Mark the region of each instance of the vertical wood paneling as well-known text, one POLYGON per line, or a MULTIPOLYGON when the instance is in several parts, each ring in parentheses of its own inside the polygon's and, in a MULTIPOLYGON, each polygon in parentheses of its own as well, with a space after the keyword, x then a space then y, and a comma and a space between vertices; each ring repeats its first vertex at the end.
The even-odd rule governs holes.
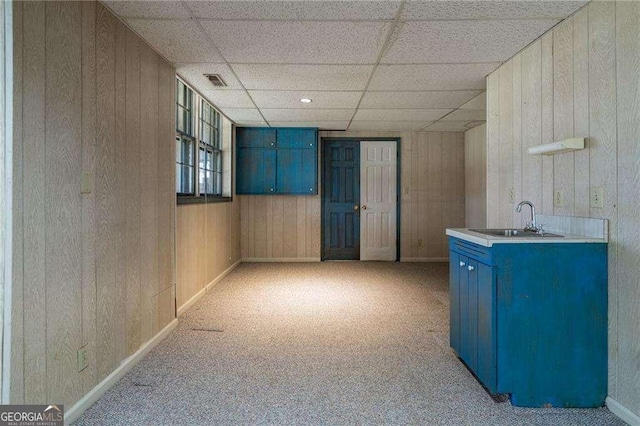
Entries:
MULTIPOLYGON (((554 142, 554 125, 553 120, 554 116, 554 112, 553 53, 553 33, 549 31, 541 40, 541 128, 542 144, 554 142)), ((541 211, 545 214, 553 214, 553 207, 554 161, 552 156, 542 156, 542 205, 541 211)))
POLYGON ((513 214, 509 200, 509 189, 514 188, 513 150, 513 62, 511 61, 502 65, 498 72, 500 80, 499 105, 500 112, 499 137, 500 142, 498 152, 498 171, 500 178, 498 181, 497 210, 497 222, 499 227, 509 226, 513 225, 513 214))
MULTIPOLYGON (((146 148, 154 155, 166 159, 165 164, 173 174, 173 88, 158 86, 159 56, 147 48, 148 67, 146 76, 141 76, 139 40, 97 2, 14 2, 15 27, 14 108, 16 112, 14 142, 15 185, 14 244, 15 294, 26 298, 14 300, 12 347, 11 401, 34 403, 59 402, 69 405, 75 403, 152 335, 155 323, 167 323, 173 316, 173 287, 158 295, 157 286, 140 289, 140 227, 146 219, 140 216, 140 200, 148 194, 170 194, 154 206, 156 210, 170 212, 175 205, 172 177, 160 182, 155 175, 145 194, 140 188, 140 114, 143 107, 140 101, 141 79, 154 90, 150 97, 156 101, 145 104, 148 130, 144 137, 154 145, 146 148), (149 301, 148 311, 152 314, 150 334, 142 339, 140 300, 149 301), (87 349, 88 367, 78 373, 77 352, 82 346, 87 349), (91 188, 81 192, 82 172, 88 173, 91 188), (162 112, 157 105, 159 96, 167 101, 162 112), (22 270, 29 284, 22 288, 22 270), (156 144, 158 140, 169 141, 164 146, 156 144)), ((162 60, 165 81, 173 81, 173 69, 162 60)), ((158 223, 154 221, 149 240, 158 239, 158 223)), ((165 224, 168 235, 173 235, 174 224, 170 220, 165 224)))
POLYGON ((464 196, 465 200, 465 226, 472 228, 486 228, 486 215, 487 211, 486 204, 486 177, 487 173, 486 166, 486 123, 467 131, 464 135, 465 143, 464 177, 465 181, 464 188, 465 192, 464 196))
MULTIPOLYGON (((519 202, 522 197, 522 55, 518 54, 513 59, 513 71, 512 122, 512 138, 513 142, 511 151, 512 151, 513 188, 515 193, 515 202, 519 202)), ((507 200, 510 205, 510 212, 513 217, 512 222, 513 226, 520 227, 524 226, 526 221, 522 214, 515 212, 515 203, 512 203, 507 200)))
MULTIPOLYGON (((569 19, 556 27, 553 34, 553 53, 554 115, 553 119, 554 127, 554 140, 558 141, 573 137, 573 123, 574 119, 573 102, 573 19, 569 19)), ((570 152, 553 156, 554 185, 554 191, 561 191, 563 198, 563 206, 554 205, 554 214, 561 215, 572 215, 574 210, 574 154, 570 152)))
POLYGON ((292 225, 297 224, 297 204, 296 197, 292 196, 285 196, 283 200, 283 257, 288 258, 295 258, 297 255, 297 231, 298 227, 292 225))
POLYGON ((431 211, 427 208, 429 204, 428 196, 429 196, 431 181, 429 171, 429 150, 430 142, 428 133, 420 133, 418 139, 417 156, 413 165, 415 169, 415 186, 417 194, 414 213, 417 233, 414 237, 415 245, 417 254, 416 257, 428 257, 429 237, 429 225, 433 219, 431 211), (422 246, 420 246, 419 240, 422 240, 422 246))
POLYGON ((487 126, 487 227, 494 227, 504 226, 499 223, 497 211, 498 204, 499 178, 499 163, 500 131, 501 114, 500 113, 500 92, 501 88, 499 70, 487 76, 487 115, 488 119, 487 126))
MULTIPOLYGON (((11 335, 12 341, 11 352, 10 393, 12 403, 23 403, 25 394, 24 381, 24 368, 25 362, 24 341, 25 337, 23 324, 25 307, 23 296, 24 292, 23 261, 23 222, 21 205, 23 197, 22 166, 22 146, 21 142, 23 135, 23 100, 21 95, 23 88, 22 74, 23 66, 23 56, 21 47, 23 39, 23 2, 12 2, 4 4, 13 6, 14 43, 13 54, 14 70, 13 83, 14 87, 13 136, 13 200, 14 208, 12 220, 12 296, 11 335)), ((44 330, 38 337, 46 341, 44 330)), ((0 167, 4 171, 4 161, 0 167)), ((4 210, 0 216, 4 216, 4 210)))
POLYGON ((537 155, 530 155, 526 152, 528 148, 542 143, 541 126, 541 91, 542 87, 541 72, 541 41, 537 41, 522 52, 522 155, 522 190, 519 199, 532 201, 538 208, 542 207, 542 157, 537 155))
MULTIPOLYGON (((33 313, 28 320, 24 322, 24 370, 32 373, 24 376, 24 401, 35 403, 46 403, 45 399, 47 386, 46 373, 46 301, 42 296, 45 292, 46 277, 45 272, 45 205, 46 189, 45 172, 46 168, 45 155, 45 6, 43 2, 26 2, 22 4, 24 29, 23 33, 24 45, 31 47, 22 51, 23 74, 22 79, 24 86, 30 88, 23 96, 22 107, 29 118, 28 124, 23 123, 22 137, 23 153, 23 184, 22 197, 24 249, 24 261, 30 268, 24 268, 24 305, 31 308, 33 313)), ((12 382, 21 378, 12 377, 12 382)))
POLYGON ((426 209, 427 213, 427 229, 425 243, 427 250, 427 257, 439 257, 442 252, 442 243, 440 235, 443 230, 443 220, 441 207, 437 201, 442 199, 442 175, 443 169, 442 165, 443 137, 442 133, 429 133, 427 150, 428 154, 427 173, 428 177, 427 196, 428 205, 426 209))
POLYGON ((82 345, 81 321, 82 317, 82 295, 81 210, 81 202, 77 184, 81 169, 82 136, 81 43, 81 27, 77 25, 81 18, 81 3, 46 2, 46 104, 45 108, 47 208, 46 221, 46 266, 45 271, 47 282, 46 296, 47 308, 47 370, 48 388, 47 397, 68 404, 79 399, 82 394, 82 388, 78 375, 73 373, 77 370, 76 350, 82 345))
MULTIPOLYGON (((584 137, 589 134, 589 57, 588 8, 584 8, 573 17, 573 79, 574 89, 573 94, 574 102, 573 111, 574 115, 573 128, 575 137, 584 137)), ((589 217, 589 150, 583 150, 574 152, 574 212, 575 216, 584 217, 589 217)), ((590 142, 586 140, 587 147, 590 142)))
POLYGON ((618 322, 611 325, 620 330, 616 337, 619 342, 617 352, 613 347, 610 353, 610 358, 615 379, 610 381, 609 393, 620 402, 640 416, 640 368, 637 361, 640 356, 640 256, 640 215, 638 211, 638 200, 640 200, 640 145, 637 140, 640 132, 640 39, 637 24, 640 20, 640 2, 621 2, 616 5, 617 90, 618 182, 619 239, 618 252, 618 287, 613 295, 617 296, 618 308, 617 312, 618 322))
POLYGON ((96 358, 98 378, 103 379, 115 368, 118 356, 116 347, 118 340, 115 323, 116 319, 112 315, 112 311, 116 309, 116 279, 115 275, 116 263, 116 248, 114 234, 116 227, 116 213, 115 124, 115 18, 103 7, 98 7, 98 13, 96 31, 97 98, 96 167, 96 257, 101 260, 96 264, 97 306, 97 343, 96 358))
POLYGON ((140 258, 141 254, 140 205, 140 169, 139 165, 141 161, 140 121, 141 113, 140 90, 140 40, 131 32, 127 32, 125 52, 126 56, 126 74, 125 78, 126 94, 126 149, 126 185, 124 194, 127 204, 125 222, 125 248, 127 261, 125 289, 126 295, 126 303, 125 312, 127 336, 127 354, 132 354, 139 348, 142 342, 141 333, 141 269, 140 258))
MULTIPOLYGON (((90 174, 94 182, 96 175, 95 160, 96 124, 96 2, 82 2, 82 171, 90 174)), ((95 190, 81 195, 82 212, 82 321, 83 343, 86 347, 89 358, 95 360, 96 356, 96 271, 95 230, 96 217, 95 206, 95 190)), ((96 362, 90 362, 88 366, 82 373, 83 391, 87 392, 97 383, 97 369, 96 362)))
POLYGON ((153 297, 157 294, 159 285, 158 274, 158 190, 158 161, 157 146, 158 106, 158 56, 145 45, 140 44, 141 71, 141 155, 140 168, 141 210, 141 332, 142 341, 146 341, 152 337, 156 318, 153 303, 153 297))

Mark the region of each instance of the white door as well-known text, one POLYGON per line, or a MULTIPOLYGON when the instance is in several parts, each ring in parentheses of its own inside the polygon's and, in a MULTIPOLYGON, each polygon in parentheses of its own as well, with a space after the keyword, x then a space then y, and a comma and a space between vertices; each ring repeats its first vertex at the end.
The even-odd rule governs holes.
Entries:
POLYGON ((395 141, 361 141, 361 214, 360 235, 361 241, 360 260, 375 260, 396 261, 397 201, 396 187, 397 171, 397 149, 395 141))

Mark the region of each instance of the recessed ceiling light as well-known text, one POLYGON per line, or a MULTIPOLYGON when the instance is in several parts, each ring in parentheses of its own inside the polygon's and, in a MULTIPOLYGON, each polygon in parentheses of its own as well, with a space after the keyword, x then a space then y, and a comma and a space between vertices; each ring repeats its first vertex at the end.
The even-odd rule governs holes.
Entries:
POLYGON ((301 97, 300 102, 305 103, 311 103, 312 101, 312 99, 308 98, 302 98, 301 97))

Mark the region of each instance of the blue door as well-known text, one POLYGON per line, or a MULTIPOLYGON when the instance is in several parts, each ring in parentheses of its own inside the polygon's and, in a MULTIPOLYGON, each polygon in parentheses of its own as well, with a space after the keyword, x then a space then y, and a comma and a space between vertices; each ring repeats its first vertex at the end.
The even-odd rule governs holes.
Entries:
POLYGON ((360 260, 360 213, 359 209, 360 197, 360 145, 358 141, 330 141, 324 143, 323 170, 323 260, 360 260))

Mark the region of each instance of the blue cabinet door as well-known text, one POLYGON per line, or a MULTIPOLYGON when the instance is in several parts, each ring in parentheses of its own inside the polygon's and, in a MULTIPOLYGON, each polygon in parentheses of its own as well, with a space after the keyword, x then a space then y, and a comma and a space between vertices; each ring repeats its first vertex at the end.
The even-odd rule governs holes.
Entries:
POLYGON ((281 194, 295 194, 304 195, 317 194, 317 149, 277 149, 277 192, 281 194))
POLYGON ((449 282, 450 286, 449 290, 450 296, 450 345, 455 352, 459 355, 460 353, 460 274, 460 256, 455 251, 450 251, 450 277, 449 282))
POLYGON ((497 324, 496 319, 496 276, 493 267, 479 262, 477 262, 476 274, 477 280, 477 356, 475 372, 478 377, 491 393, 497 393, 497 337, 496 328, 497 324))
POLYGON ((471 330, 469 326, 470 307, 471 302, 469 299, 469 276, 467 267, 470 260, 465 256, 460 255, 458 267, 459 267, 460 303, 460 350, 458 354, 467 364, 470 357, 471 345, 470 347, 471 335, 471 330))
POLYGON ((268 149, 244 148, 239 148, 237 152, 236 178, 236 194, 272 194, 276 192, 276 150, 268 149))
POLYGON ((277 136, 276 129, 268 128, 248 128, 238 127, 236 130, 236 140, 238 148, 269 148, 273 149, 277 148, 277 136))
POLYGON ((316 129, 296 128, 277 128, 277 144, 278 148, 316 149, 317 143, 317 133, 316 129))

